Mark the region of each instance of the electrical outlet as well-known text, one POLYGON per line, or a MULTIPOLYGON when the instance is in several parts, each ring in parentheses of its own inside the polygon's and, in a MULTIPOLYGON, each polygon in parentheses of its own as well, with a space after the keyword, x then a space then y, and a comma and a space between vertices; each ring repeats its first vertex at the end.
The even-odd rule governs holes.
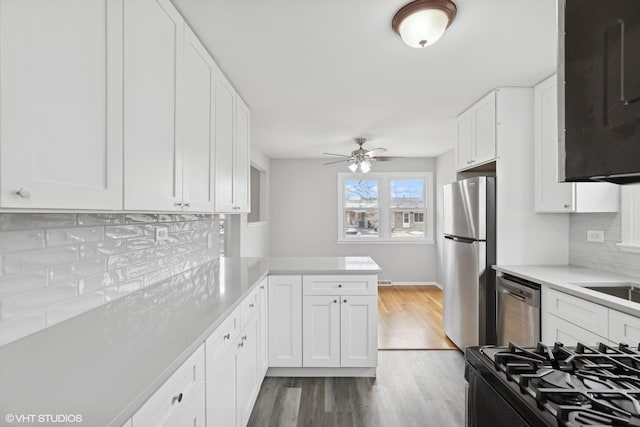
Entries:
POLYGON ((604 231, 602 230, 587 230, 587 241, 591 242, 604 243, 605 239, 604 238, 604 231))
POLYGON ((168 240, 168 228, 166 227, 155 227, 155 242, 168 240))

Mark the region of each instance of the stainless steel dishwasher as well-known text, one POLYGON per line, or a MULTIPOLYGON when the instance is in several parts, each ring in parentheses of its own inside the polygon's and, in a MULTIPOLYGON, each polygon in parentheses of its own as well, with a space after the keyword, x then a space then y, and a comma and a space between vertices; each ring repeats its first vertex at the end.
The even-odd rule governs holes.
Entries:
POLYGON ((497 296, 497 345, 506 345, 512 343, 522 346, 534 346, 540 341, 540 285, 510 276, 499 276, 497 280, 496 288, 497 296))

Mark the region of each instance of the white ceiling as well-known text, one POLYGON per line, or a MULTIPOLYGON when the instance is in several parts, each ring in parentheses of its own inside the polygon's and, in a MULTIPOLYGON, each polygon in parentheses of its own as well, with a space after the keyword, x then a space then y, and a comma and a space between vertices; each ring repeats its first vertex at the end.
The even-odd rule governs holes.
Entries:
POLYGON ((435 157, 453 147, 456 133, 454 118, 490 90, 499 86, 533 86, 555 70, 555 0, 454 0, 458 8, 457 17, 439 42, 424 49, 407 48, 391 28, 391 18, 406 0, 174 0, 177 6, 252 110, 252 141, 271 158, 321 158, 324 151, 346 153, 357 147, 351 140, 359 135, 370 139, 369 148, 381 146, 389 149, 387 156, 435 157))

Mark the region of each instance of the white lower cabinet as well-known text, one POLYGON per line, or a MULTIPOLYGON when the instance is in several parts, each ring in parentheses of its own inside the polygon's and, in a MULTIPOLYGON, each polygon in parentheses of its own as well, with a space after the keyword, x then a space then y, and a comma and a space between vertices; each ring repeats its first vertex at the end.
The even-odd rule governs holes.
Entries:
POLYGON ((606 339, 574 324, 551 314, 547 314, 542 321, 542 342, 550 345, 556 342, 560 342, 567 346, 574 346, 579 342, 588 345, 594 345, 601 342, 606 342, 606 339))
POLYGON ((303 279, 304 286, 303 309, 303 367, 375 367, 377 363, 377 276, 315 276, 305 275, 303 279), (330 290, 334 291, 335 295, 326 295, 330 290))
POLYGON ((267 371, 269 365, 268 344, 268 280, 266 277, 258 286, 259 325, 258 344, 258 365, 259 377, 264 377, 267 371))
POLYGON ((259 339, 262 320, 260 316, 260 290, 259 286, 245 298, 238 307, 210 336, 206 341, 207 365, 206 385, 207 393, 207 427, 246 426, 250 416, 265 373, 260 368, 260 352, 259 339), (239 332, 235 333, 236 325, 240 326, 239 332))
POLYGON ((635 346, 640 342, 640 318, 619 311, 575 296, 566 294, 546 287, 542 287, 542 341, 546 343, 561 342, 566 345, 574 345, 578 342, 590 345, 602 342, 616 345, 620 343, 624 343, 635 346))
POLYGON ((269 367, 302 367, 302 278, 298 275, 273 275, 268 277, 268 335, 269 367))
POLYGON ((638 345, 640 342, 640 318, 611 309, 609 309, 609 340, 615 343, 625 343, 634 346, 638 345))
POLYGON ((205 348, 203 343, 176 371, 147 401, 135 414, 132 419, 132 427, 160 426, 192 426, 199 427, 205 425, 205 348))

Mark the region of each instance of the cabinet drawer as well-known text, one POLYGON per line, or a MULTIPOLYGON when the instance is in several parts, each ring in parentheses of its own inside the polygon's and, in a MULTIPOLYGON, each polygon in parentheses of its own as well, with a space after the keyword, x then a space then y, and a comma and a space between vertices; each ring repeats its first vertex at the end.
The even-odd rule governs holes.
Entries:
POLYGON ((241 315, 241 329, 243 329, 254 314, 255 315, 258 311, 258 292, 259 288, 257 286, 242 302, 240 305, 241 315))
POLYGON ((305 275, 303 278, 303 291, 304 295, 377 295, 377 275, 305 275))
POLYGON ((145 403, 133 416, 133 426, 136 427, 169 425, 170 420, 183 419, 182 413, 190 408, 204 406, 204 392, 205 376, 204 369, 205 359, 204 345, 201 345, 175 372, 145 403), (202 405, 195 404, 195 399, 203 399, 202 405))
POLYGON ((213 361, 220 355, 224 353, 232 344, 239 333, 240 325, 240 307, 237 307, 223 322, 220 326, 218 326, 212 334, 207 338, 205 343, 206 347, 206 357, 209 362, 213 361))
POLYGON ((608 308, 574 296, 543 287, 543 305, 542 309, 546 312, 572 323, 597 335, 604 337, 608 337, 608 308))
POLYGON ((635 347, 640 341, 640 318, 624 313, 609 308, 609 340, 615 343, 625 343, 635 347))
POLYGON ((575 346, 578 342, 586 345, 593 346, 599 343, 609 344, 608 340, 589 331, 573 324, 553 315, 547 314, 543 320, 543 342, 550 345, 556 342, 560 342, 567 346, 575 346))

